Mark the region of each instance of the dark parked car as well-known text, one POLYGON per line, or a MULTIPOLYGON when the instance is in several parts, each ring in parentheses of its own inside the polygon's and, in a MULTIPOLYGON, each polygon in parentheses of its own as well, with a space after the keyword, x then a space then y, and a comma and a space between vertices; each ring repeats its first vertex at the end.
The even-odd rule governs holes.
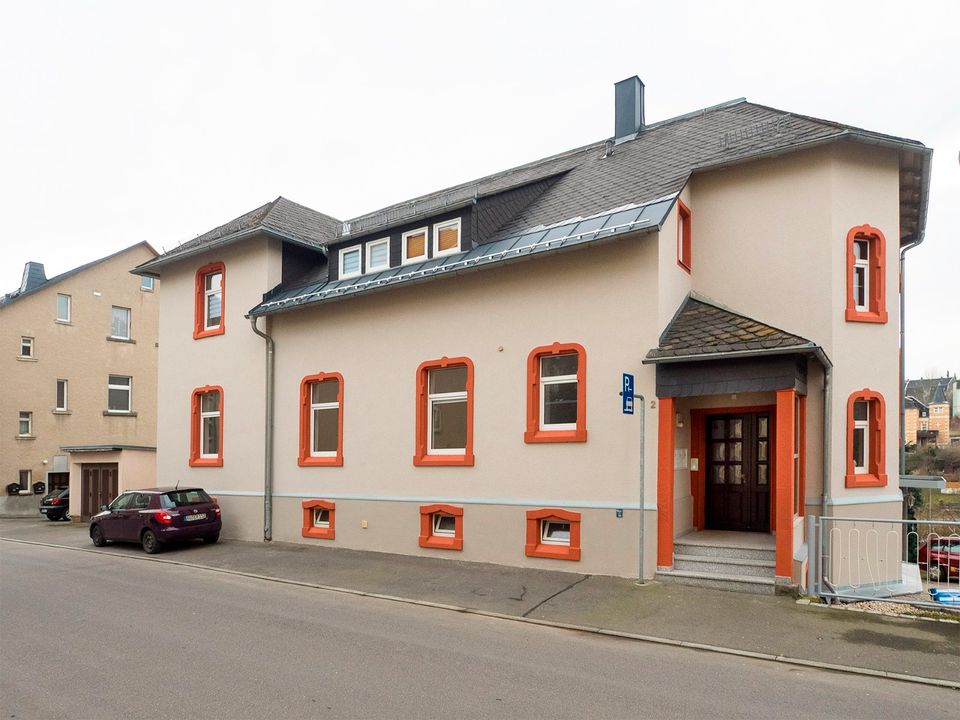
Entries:
POLYGON ((960 578, 960 537, 954 536, 934 537, 921 545, 918 552, 918 562, 920 569, 926 572, 927 579, 932 582, 947 581, 951 578, 960 578))
POLYGON ((91 519, 90 536, 95 546, 102 547, 109 541, 138 542, 148 554, 156 553, 166 544, 199 538, 208 543, 216 543, 221 529, 221 510, 217 503, 201 488, 163 487, 128 491, 123 493, 91 519))
POLYGON ((40 513, 46 516, 48 520, 52 521, 61 520, 70 520, 69 507, 69 488, 62 488, 53 491, 44 496, 41 500, 40 507, 40 513))

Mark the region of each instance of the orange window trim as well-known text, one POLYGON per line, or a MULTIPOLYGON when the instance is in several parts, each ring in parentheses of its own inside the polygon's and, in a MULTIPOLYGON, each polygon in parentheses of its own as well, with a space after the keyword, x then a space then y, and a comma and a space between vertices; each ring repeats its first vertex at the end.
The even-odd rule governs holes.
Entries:
POLYGON ((326 539, 331 540, 335 539, 335 503, 319 499, 302 500, 302 536, 307 538, 326 539), (313 521, 314 511, 319 508, 328 510, 329 514, 329 528, 316 527, 313 521))
POLYGON ((300 408, 298 465, 302 467, 329 466, 343 466, 343 414, 344 382, 342 374, 337 372, 327 373, 321 373, 305 376, 302 380, 300 386, 300 408), (311 384, 315 382, 334 381, 338 381, 338 438, 336 456, 315 457, 311 455, 310 416, 311 409, 311 384))
POLYGON ((574 442, 583 442, 587 441, 586 416, 586 353, 584 347, 577 343, 563 343, 555 342, 551 345, 538 347, 533 349, 528 356, 527 367, 527 407, 526 430, 523 437, 526 443, 574 442), (540 359, 545 356, 565 354, 576 353, 578 357, 577 384, 577 417, 576 428, 571 430, 541 430, 540 425, 540 359))
POLYGON ((886 242, 884 234, 877 228, 866 224, 851 228, 847 235, 847 262, 846 266, 847 282, 847 302, 844 319, 851 322, 886 323, 888 316, 885 306, 885 274, 886 258, 885 254, 886 242), (868 310, 857 310, 854 294, 854 271, 855 261, 854 244, 856 240, 868 240, 868 286, 869 294, 867 298, 868 310))
POLYGON ((222 467, 223 463, 224 396, 223 387, 216 385, 208 385, 194 389, 191 400, 191 431, 189 466, 194 467, 222 467), (200 444, 201 404, 202 396, 214 392, 219 393, 219 406, 220 418, 218 436, 218 458, 202 458, 200 444))
POLYGON ((851 394, 848 399, 847 408, 847 431, 845 487, 850 488, 875 487, 883 487, 887 485, 887 476, 885 472, 885 448, 884 444, 885 430, 885 401, 880 393, 865 388, 851 394), (855 473, 853 453, 855 424, 854 417, 854 403, 859 400, 867 401, 868 407, 868 442, 867 473, 855 473))
POLYGON ((197 339, 224 334, 225 330, 225 311, 226 307, 225 284, 225 267, 223 262, 214 262, 199 268, 196 273, 195 280, 195 320, 193 338, 197 339), (221 317, 220 324, 215 328, 205 329, 205 276, 218 271, 221 275, 221 317))
POLYGON ((688 273, 691 273, 692 261, 692 214, 689 208, 683 201, 678 198, 677 247, 677 264, 688 273))
POLYGON ((463 549, 463 508, 446 504, 420 505, 420 524, 419 547, 453 550, 459 551, 463 549), (455 533, 453 537, 433 535, 433 518, 435 514, 449 515, 454 517, 455 533))
POLYGON ((575 561, 579 561, 581 557, 581 517, 580 513, 555 508, 549 509, 532 510, 526 511, 526 537, 525 552, 526 556, 575 561), (554 519, 570 523, 570 542, 569 546, 541 543, 541 521, 550 519, 554 519))
POLYGON ((474 365, 471 359, 465 356, 450 358, 444 356, 437 360, 425 361, 418 366, 416 377, 416 428, 415 451, 412 463, 416 466, 474 466, 473 442, 474 392, 474 365), (429 421, 428 406, 428 376, 430 370, 464 365, 467 369, 466 391, 467 395, 467 422, 465 452, 460 455, 428 455, 428 425, 429 421))

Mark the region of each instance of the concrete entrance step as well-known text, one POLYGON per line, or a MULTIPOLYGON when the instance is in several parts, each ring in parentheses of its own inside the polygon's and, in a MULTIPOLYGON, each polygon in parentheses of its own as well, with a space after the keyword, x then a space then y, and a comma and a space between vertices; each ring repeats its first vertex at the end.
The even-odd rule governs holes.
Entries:
POLYGON ((714 542, 689 539, 687 535, 682 538, 675 540, 675 553, 683 555, 766 561, 775 560, 776 554, 775 549, 755 545, 727 542, 718 545, 714 542))
POLYGON ((656 578, 665 583, 670 583, 747 593, 771 595, 775 595, 775 579, 771 577, 762 577, 679 570, 675 570, 657 573, 656 578))
POLYGON ((724 575, 770 578, 775 577, 775 559, 757 559, 700 555, 674 554, 674 566, 675 570, 724 575))

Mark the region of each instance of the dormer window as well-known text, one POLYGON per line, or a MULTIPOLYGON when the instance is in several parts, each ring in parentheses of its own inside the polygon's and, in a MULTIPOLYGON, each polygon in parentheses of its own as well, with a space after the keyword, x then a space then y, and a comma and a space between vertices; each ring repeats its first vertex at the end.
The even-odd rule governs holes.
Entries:
POLYGON ((427 259, 427 234, 428 228, 425 227, 403 233, 402 238, 402 264, 409 264, 417 262, 421 262, 427 259))
POLYGON ((366 269, 367 273, 388 269, 389 267, 389 237, 368 243, 366 244, 366 269))
POLYGON ((460 218, 436 224, 433 227, 433 256, 435 257, 452 254, 460 252, 460 218))
POLYGON ((361 275, 361 246, 357 245, 352 247, 341 249, 339 257, 340 262, 339 267, 339 275, 340 279, 345 279, 361 275))

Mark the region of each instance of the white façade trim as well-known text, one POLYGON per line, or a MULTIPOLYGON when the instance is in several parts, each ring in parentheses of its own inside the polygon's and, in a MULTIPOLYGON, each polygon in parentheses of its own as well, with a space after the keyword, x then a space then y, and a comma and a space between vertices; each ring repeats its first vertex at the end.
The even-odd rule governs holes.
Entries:
MULTIPOLYGON (((376 501, 387 502, 413 502, 425 504, 499 505, 570 508, 639 510, 639 503, 635 501, 620 503, 608 501, 567 501, 536 499, 454 497, 414 496, 374 496, 334 493, 290 493, 276 492, 272 497, 307 499, 320 497, 332 500, 376 501)), ((216 496, 263 497, 263 491, 221 491, 207 488, 208 494, 216 496)), ((653 503, 645 503, 644 510, 655 511, 658 507, 653 503)))
MULTIPOLYGON (((829 498, 827 504, 831 506, 856 505, 878 504, 885 503, 902 502, 902 494, 898 491, 897 495, 880 495, 836 497, 829 498)), ((822 498, 817 497, 815 498, 805 498, 805 505, 809 506, 822 504, 822 498)))

